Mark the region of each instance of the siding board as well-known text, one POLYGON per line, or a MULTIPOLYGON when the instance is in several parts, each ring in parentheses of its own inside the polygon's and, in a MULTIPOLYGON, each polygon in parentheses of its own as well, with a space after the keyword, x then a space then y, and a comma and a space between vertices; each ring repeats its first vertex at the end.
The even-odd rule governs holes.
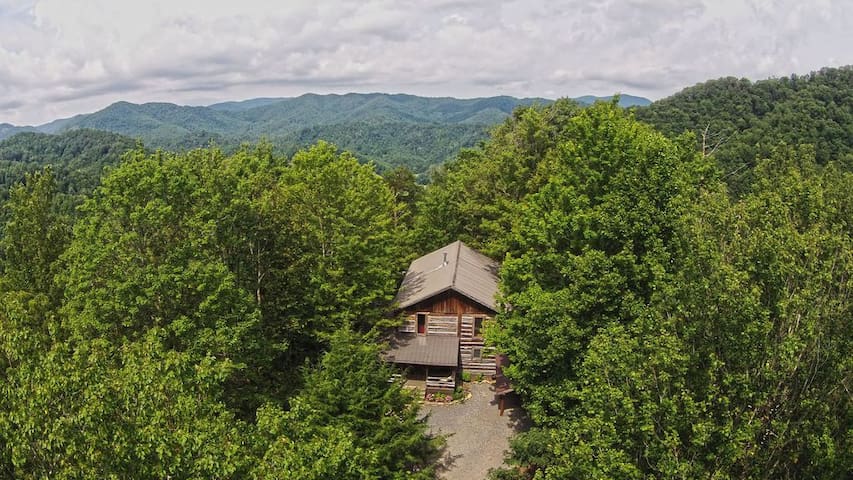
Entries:
POLYGON ((437 315, 429 314, 427 321, 427 335, 449 335, 458 336, 457 327, 458 317, 455 315, 437 315))
POLYGON ((460 359, 463 372, 467 372, 473 375, 482 374, 486 376, 491 376, 496 374, 495 351, 494 347, 485 346, 482 339, 460 339, 460 359), (474 356, 475 350, 480 350, 480 357, 474 356))
POLYGON ((417 322, 416 315, 409 315, 405 320, 403 324, 399 327, 398 331, 404 333, 417 333, 417 322))

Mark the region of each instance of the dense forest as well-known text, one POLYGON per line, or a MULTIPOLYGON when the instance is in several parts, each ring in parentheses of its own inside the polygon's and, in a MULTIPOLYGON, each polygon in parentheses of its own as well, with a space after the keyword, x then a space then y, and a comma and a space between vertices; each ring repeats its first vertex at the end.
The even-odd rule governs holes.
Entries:
POLYGON ((38 171, 48 165, 52 167, 59 189, 64 193, 72 195, 89 194, 99 182, 104 167, 117 165, 124 154, 136 147, 136 142, 124 136, 101 131, 83 129, 70 131, 59 135, 52 135, 30 132, 19 134, 0 143, 0 201, 8 199, 10 187, 22 181, 26 174, 38 171))
POLYGON ((816 163, 822 165, 834 160, 847 169, 853 169, 853 90, 853 66, 828 68, 806 75, 785 77, 754 82, 730 77, 706 82, 686 89, 670 97, 636 110, 637 118, 654 126, 664 134, 671 136, 690 130, 696 134, 698 148, 708 155, 712 153, 727 178, 727 183, 737 191, 744 189, 750 182, 753 169, 761 159, 769 156, 781 142, 789 145, 808 144, 814 146, 816 163))
POLYGON ((288 159, 272 156, 268 145, 226 156, 215 150, 198 150, 184 155, 132 151, 82 204, 77 222, 55 209, 57 182, 50 171, 28 175, 25 183, 11 189, 3 248, 0 317, 0 471, 5 478, 429 478, 437 440, 426 437, 411 396, 398 384, 389 384, 390 369, 379 360, 375 333, 387 321, 382 315, 393 295, 405 255, 404 213, 388 185, 367 165, 323 142, 288 159))
POLYGON ((106 153, 129 148, 116 136, 113 148, 84 161, 58 147, 18 150, 25 164, 54 164, 46 170, 30 169, 8 190, 0 257, 0 476, 12 478, 434 478, 443 440, 429 435, 416 398, 395 381, 379 356, 382 334, 397 321, 388 315, 402 269, 410 259, 458 238, 501 261, 500 313, 485 335, 513 363, 505 370, 534 424, 513 441, 506 468, 493 470, 494 480, 586 478, 846 478, 853 465, 853 308, 850 274, 853 270, 853 170, 853 84, 850 67, 755 83, 725 79, 703 83, 645 108, 627 110, 610 101, 586 107, 570 100, 518 107, 480 143, 433 170, 425 188, 406 167, 382 171, 314 135, 314 145, 291 153, 264 142, 226 153, 214 147, 173 154, 132 145, 119 163, 106 153), (100 181, 74 192, 81 206, 71 211, 63 201, 70 172, 109 165, 100 181))
MULTIPOLYGON (((113 133, 84 129, 54 135, 31 132, 22 133, 0 142, 0 205, 9 199, 11 188, 24 181, 28 174, 36 173, 49 166, 56 185, 55 202, 64 214, 73 215, 75 209, 94 189, 98 185, 105 167, 119 165, 124 154, 138 146, 135 141, 113 133)), ((0 207, 0 238, 7 219, 8 210, 0 207)))

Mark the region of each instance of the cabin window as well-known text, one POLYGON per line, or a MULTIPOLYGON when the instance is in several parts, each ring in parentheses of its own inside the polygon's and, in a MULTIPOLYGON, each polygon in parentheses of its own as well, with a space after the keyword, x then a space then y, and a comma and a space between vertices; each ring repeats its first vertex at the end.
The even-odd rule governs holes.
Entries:
POLYGON ((472 359, 476 360, 480 360, 482 357, 482 349, 479 347, 474 347, 472 350, 472 359))
POLYGON ((480 316, 478 316, 474 318, 474 334, 473 332, 474 337, 480 337, 482 336, 482 332, 484 317, 480 316))
POLYGON ((420 334, 425 334, 426 332, 426 319, 427 315, 422 313, 418 313, 420 314, 417 314, 417 333, 420 334))

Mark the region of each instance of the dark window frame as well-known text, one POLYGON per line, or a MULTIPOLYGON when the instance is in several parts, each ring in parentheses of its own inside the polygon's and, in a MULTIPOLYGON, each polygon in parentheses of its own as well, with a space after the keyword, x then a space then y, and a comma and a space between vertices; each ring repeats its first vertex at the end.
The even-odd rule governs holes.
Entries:
POLYGON ((416 331, 418 335, 426 335, 427 331, 427 321, 428 313, 416 313, 416 331))
POLYGON ((486 317, 482 315, 474 316, 473 331, 473 336, 476 338, 482 338, 482 332, 486 317))

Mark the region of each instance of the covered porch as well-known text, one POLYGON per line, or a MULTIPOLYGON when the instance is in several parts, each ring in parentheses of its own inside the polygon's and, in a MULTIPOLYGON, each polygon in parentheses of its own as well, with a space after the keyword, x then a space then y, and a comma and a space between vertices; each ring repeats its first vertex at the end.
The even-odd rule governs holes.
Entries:
POLYGON ((392 362, 403 370, 407 385, 422 390, 427 394, 437 392, 452 393, 456 386, 457 371, 459 363, 459 343, 457 337, 441 336, 406 335, 395 337, 392 341, 389 349, 385 356, 386 361, 392 362))

